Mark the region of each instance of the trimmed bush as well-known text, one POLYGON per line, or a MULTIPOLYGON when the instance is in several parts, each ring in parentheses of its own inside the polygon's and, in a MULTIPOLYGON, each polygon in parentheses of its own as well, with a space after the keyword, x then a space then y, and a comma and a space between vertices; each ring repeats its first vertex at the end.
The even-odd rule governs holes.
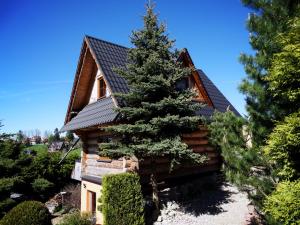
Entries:
POLYGON ((32 187, 35 192, 38 193, 42 193, 42 194, 50 191, 54 186, 54 184, 46 179, 42 178, 37 178, 37 180, 36 178, 32 184, 32 187))
POLYGON ((269 224, 273 224, 292 225, 300 224, 300 180, 298 180, 294 182, 285 182, 279 183, 275 191, 270 195, 269 195, 264 203, 264 210, 266 214, 271 218, 269 224))
POLYGON ((144 225, 144 202, 141 190, 141 186, 139 181, 139 177, 137 174, 129 173, 121 173, 123 174, 109 175, 103 177, 102 184, 102 195, 100 199, 101 204, 100 209, 102 211, 104 220, 104 225, 144 225))
POLYGON ((75 212, 65 216, 61 222, 57 225, 92 225, 92 221, 91 220, 90 215, 86 214, 82 214, 82 216, 79 211, 77 211, 75 212))
POLYGON ((51 220, 50 215, 48 211, 42 203, 37 201, 24 201, 12 209, 4 216, 0 222, 0 225, 51 225, 51 220))

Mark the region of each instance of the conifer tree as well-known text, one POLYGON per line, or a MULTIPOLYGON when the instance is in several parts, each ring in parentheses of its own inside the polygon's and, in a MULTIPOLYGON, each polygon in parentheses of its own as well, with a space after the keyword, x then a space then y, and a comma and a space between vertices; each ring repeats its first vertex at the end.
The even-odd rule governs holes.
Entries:
POLYGON ((147 12, 144 18, 144 25, 143 29, 133 32, 131 38, 134 48, 130 49, 128 53, 128 63, 125 68, 114 69, 119 75, 125 78, 128 84, 130 91, 124 94, 118 93, 116 96, 124 103, 121 108, 115 109, 119 112, 122 124, 114 125, 106 129, 117 137, 110 143, 105 143, 100 146, 101 151, 100 154, 115 158, 123 156, 135 156, 139 159, 150 159, 152 163, 152 169, 150 178, 153 191, 153 199, 157 208, 159 207, 157 184, 155 159, 162 157, 168 157, 170 160, 170 170, 177 166, 182 162, 188 162, 201 163, 205 160, 204 156, 194 153, 181 139, 182 134, 197 129, 201 118, 195 115, 195 111, 201 106, 192 100, 195 94, 190 89, 180 90, 176 84, 187 77, 191 74, 191 70, 183 67, 181 63, 177 61, 178 55, 174 49, 174 41, 170 40, 165 33, 165 26, 159 23, 156 15, 153 10, 153 5, 147 4, 147 12))
POLYGON ((287 113, 291 113, 298 112, 300 108, 300 42, 300 9, 299 12, 299 16, 292 20, 288 22, 289 27, 288 32, 280 33, 276 39, 280 49, 278 53, 274 54, 269 72, 266 77, 266 81, 269 82, 269 90, 274 97, 279 99, 287 104, 287 113))
POLYGON ((269 83, 264 79, 270 68, 274 54, 280 50, 280 45, 276 40, 277 33, 278 34, 286 31, 288 27, 288 21, 297 15, 297 10, 299 7, 299 0, 272 0, 268 1, 262 0, 242 0, 243 4, 256 11, 250 15, 247 24, 250 35, 250 43, 255 52, 255 55, 250 55, 242 54, 240 59, 248 76, 242 83, 240 86, 240 91, 246 95, 247 110, 251 119, 253 122, 253 141, 257 144, 262 144, 267 135, 271 132, 275 121, 283 120, 282 119, 289 108, 284 102, 272 95, 269 91, 269 83))
POLYGON ((224 113, 215 112, 208 122, 208 126, 210 137, 210 143, 218 150, 219 150, 223 160, 222 170, 227 180, 236 185, 240 188, 247 192, 249 197, 257 207, 261 207, 266 196, 272 192, 276 184, 274 173, 267 160, 263 154, 261 154, 261 149, 251 145, 251 125, 248 121, 241 117, 236 116, 233 112, 228 111, 224 113))

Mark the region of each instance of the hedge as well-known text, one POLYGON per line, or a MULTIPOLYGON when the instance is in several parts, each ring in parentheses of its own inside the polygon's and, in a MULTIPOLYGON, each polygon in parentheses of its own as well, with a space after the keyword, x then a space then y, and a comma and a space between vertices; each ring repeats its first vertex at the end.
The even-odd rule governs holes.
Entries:
POLYGON ((51 225, 51 219, 50 215, 48 211, 43 204, 43 203, 36 201, 24 201, 13 208, 4 216, 0 222, 0 225, 51 225))
POLYGON ((144 214, 144 202, 140 183, 138 174, 128 173, 121 173, 123 174, 110 175, 104 176, 102 182, 102 194, 99 200, 101 204, 99 209, 102 211, 104 220, 104 225, 145 225, 144 214))

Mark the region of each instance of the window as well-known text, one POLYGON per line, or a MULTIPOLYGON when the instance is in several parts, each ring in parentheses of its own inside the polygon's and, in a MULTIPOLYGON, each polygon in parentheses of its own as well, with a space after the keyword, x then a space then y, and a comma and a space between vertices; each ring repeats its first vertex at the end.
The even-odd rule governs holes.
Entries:
POLYGON ((186 90, 189 86, 188 80, 189 79, 185 78, 181 80, 176 83, 176 90, 178 91, 182 91, 186 90))
POLYGON ((87 210, 88 212, 92 212, 92 213, 96 212, 96 193, 91 191, 87 191, 87 210))
POLYGON ((99 77, 98 80, 98 99, 101 98, 105 97, 106 95, 106 85, 104 80, 103 77, 99 77))

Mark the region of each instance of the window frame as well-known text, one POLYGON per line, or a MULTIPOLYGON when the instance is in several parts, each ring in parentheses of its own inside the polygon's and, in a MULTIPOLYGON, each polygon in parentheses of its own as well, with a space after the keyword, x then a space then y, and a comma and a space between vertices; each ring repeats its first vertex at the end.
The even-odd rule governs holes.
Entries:
POLYGON ((97 99, 105 98, 106 96, 107 87, 104 79, 103 76, 101 76, 97 78, 97 99))

